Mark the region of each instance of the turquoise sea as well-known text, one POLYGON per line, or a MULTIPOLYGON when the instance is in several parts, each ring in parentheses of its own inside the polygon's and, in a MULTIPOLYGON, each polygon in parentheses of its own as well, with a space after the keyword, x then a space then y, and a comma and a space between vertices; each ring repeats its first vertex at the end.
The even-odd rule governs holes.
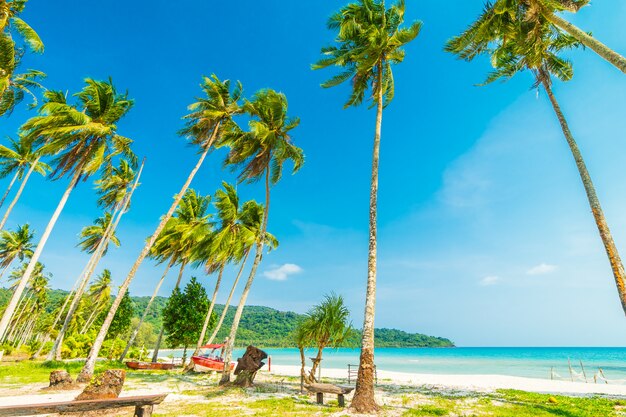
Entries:
MULTIPOLYGON (((600 368, 612 383, 626 383, 626 348, 617 347, 545 347, 536 348, 496 347, 461 347, 457 348, 376 348, 375 361, 378 369, 397 372, 435 374, 492 374, 550 379, 551 368, 555 376, 560 376, 567 380, 570 376, 568 362, 568 357, 575 376, 582 373, 581 360, 587 376, 591 381, 600 368)), ((358 364, 359 349, 325 350, 323 357, 322 368, 347 369, 347 364, 358 364)), ((265 350, 272 358, 272 364, 283 365, 299 365, 299 354, 297 349, 278 349, 266 348, 265 350)), ((182 356, 182 351, 162 351, 163 357, 173 352, 176 357, 182 356)), ((234 359, 242 355, 242 349, 234 352, 234 359)), ((306 357, 314 357, 315 351, 309 350, 306 357)))

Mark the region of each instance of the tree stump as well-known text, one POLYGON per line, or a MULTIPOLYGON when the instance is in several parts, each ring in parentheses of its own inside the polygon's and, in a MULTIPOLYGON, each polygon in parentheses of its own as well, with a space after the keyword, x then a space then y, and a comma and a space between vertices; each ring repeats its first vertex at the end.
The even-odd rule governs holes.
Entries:
POLYGON ((84 400, 107 399, 118 398, 123 386, 125 379, 125 370, 115 369, 117 370, 108 370, 92 379, 92 380, 78 396, 75 400, 84 400))
POLYGON ((237 377, 233 384, 240 387, 249 387, 253 385, 253 382, 257 372, 261 368, 266 364, 262 361, 268 357, 267 353, 253 346, 248 346, 242 358, 238 358, 237 366, 234 373, 237 377))
POLYGON ((50 373, 49 379, 50 383, 48 389, 65 389, 70 388, 74 386, 74 382, 72 378, 69 373, 65 370, 55 370, 50 373))

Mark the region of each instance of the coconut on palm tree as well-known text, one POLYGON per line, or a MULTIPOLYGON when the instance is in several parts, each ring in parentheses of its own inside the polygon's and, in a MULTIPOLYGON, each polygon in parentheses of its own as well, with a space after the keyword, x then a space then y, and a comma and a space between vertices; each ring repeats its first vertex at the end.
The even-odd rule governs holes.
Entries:
MULTIPOLYGON (((18 141, 9 138, 10 143, 10 147, 0 145, 0 179, 12 175, 10 183, 0 201, 0 207, 1 207, 16 181, 21 179, 24 183, 29 179, 25 175, 30 174, 29 166, 33 165, 33 171, 45 176, 50 168, 47 164, 39 161, 39 155, 33 150, 32 144, 22 138, 18 141)), ((0 225, 0 231, 6 221, 4 218, 0 225)), ((9 215, 10 209, 5 216, 5 218, 9 215)), ((20 191, 16 197, 19 198, 20 191)))
MULTIPOLYGON (((271 187, 281 179, 284 163, 290 160, 293 164, 292 173, 298 172, 304 162, 304 155, 301 149, 293 144, 291 131, 299 125, 299 119, 287 116, 288 104, 285 95, 270 89, 265 89, 256 93, 251 101, 245 101, 244 109, 251 118, 248 124, 249 131, 244 131, 235 125, 231 127, 222 144, 230 147, 226 163, 239 171, 239 180, 251 183, 263 180, 265 187, 265 208, 261 225, 260 236, 255 245, 255 257, 232 323, 229 339, 224 350, 225 367, 220 384, 229 383, 231 370, 229 365, 232 358, 232 352, 241 316, 257 270, 262 258, 269 213, 271 187)), ((241 379, 246 377, 240 374, 241 379)))
MULTIPOLYGON (((473 24, 463 33, 448 42, 446 49, 464 59, 471 60, 479 54, 490 54, 494 70, 486 79, 485 84, 501 79, 508 79, 520 72, 527 70, 533 74, 536 88, 543 86, 556 114, 580 175, 594 219, 609 260, 624 313, 626 314, 626 273, 606 220, 591 178, 579 148, 553 92, 553 78, 568 82, 573 76, 573 67, 571 62, 559 55, 563 50, 581 46, 578 39, 554 27, 548 17, 541 15, 531 19, 519 20, 516 14, 508 14, 497 21, 495 26, 473 24)), ((476 22, 487 22, 493 11, 487 8, 476 22)))
POLYGON ((14 231, 0 231, 0 266, 2 269, 0 273, 0 278, 6 271, 16 258, 21 262, 31 257, 33 253, 34 245, 33 241, 34 235, 34 231, 31 231, 29 224, 16 227, 18 228, 14 231))
POLYGON ((322 85, 324 87, 334 87, 347 81, 351 82, 352 92, 344 107, 356 106, 362 103, 371 93, 372 105, 377 107, 373 149, 369 212, 369 240, 367 285, 361 351, 358 375, 355 393, 351 406, 358 412, 375 412, 378 408, 374 396, 374 329, 377 263, 377 210, 379 155, 383 110, 393 99, 395 90, 392 65, 400 63, 404 60, 405 52, 404 47, 418 36, 422 26, 421 22, 414 22, 408 27, 400 27, 404 23, 405 5, 403 0, 387 9, 383 0, 359 0, 344 7, 330 18, 328 24, 329 29, 339 31, 336 40, 337 46, 322 48, 323 58, 314 65, 314 70, 334 66, 341 68, 341 72, 322 85))
POLYGON ((171 206, 162 218, 154 232, 147 241, 121 286, 118 295, 115 299, 88 356, 87 360, 78 377, 80 381, 89 381, 93 374, 97 357, 116 312, 122 300, 140 265, 149 254, 152 247, 174 213, 184 195, 209 152, 213 149, 215 142, 221 135, 225 125, 229 124, 233 116, 240 113, 239 101, 242 94, 241 84, 237 82, 232 91, 230 81, 221 81, 214 74, 211 78, 205 77, 201 86, 206 96, 201 98, 189 107, 191 113, 185 117, 187 121, 187 126, 181 133, 190 139, 191 143, 200 148, 200 156, 180 190, 175 196, 171 206))
POLYGON ((69 176, 71 178, 65 191, 41 237, 33 256, 0 321, 0 336, 4 335, 19 299, 54 227, 71 193, 79 182, 85 180, 99 171, 101 167, 117 155, 130 153, 131 140, 117 134, 117 123, 130 109, 133 103, 126 94, 119 94, 110 80, 105 82, 88 79, 82 91, 76 94, 77 104, 70 104, 62 93, 50 92, 46 94, 46 101, 39 110, 39 115, 28 120, 21 128, 21 133, 34 143, 44 143, 40 150, 41 154, 54 156, 54 169, 52 176, 55 180, 69 176))

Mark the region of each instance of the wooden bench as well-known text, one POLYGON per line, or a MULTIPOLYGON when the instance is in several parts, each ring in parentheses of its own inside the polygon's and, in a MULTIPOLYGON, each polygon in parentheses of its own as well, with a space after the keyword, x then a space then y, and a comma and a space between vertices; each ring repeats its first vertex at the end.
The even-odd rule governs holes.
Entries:
POLYGON ((121 397, 113 399, 71 401, 21 405, 0 406, 0 416, 25 416, 43 414, 92 411, 112 409, 135 406, 134 417, 151 417, 154 405, 159 404, 164 400, 167 394, 158 394, 156 395, 125 397, 121 397))
POLYGON ((337 394, 338 398, 338 405, 341 407, 345 407, 345 400, 344 395, 348 394, 355 389, 352 387, 338 386, 331 384, 325 384, 318 383, 314 384, 305 385, 306 389, 311 392, 316 393, 317 399, 317 404, 323 404, 323 396, 325 393, 330 394, 337 394))

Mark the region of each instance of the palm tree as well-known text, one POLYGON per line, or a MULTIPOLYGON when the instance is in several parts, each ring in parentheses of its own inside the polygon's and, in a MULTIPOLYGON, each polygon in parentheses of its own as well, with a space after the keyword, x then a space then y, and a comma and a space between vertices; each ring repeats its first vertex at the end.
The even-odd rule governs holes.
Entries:
POLYGON ((44 45, 37 33, 23 20, 19 16, 24 10, 27 0, 2 0, 0 3, 0 32, 9 32, 13 31, 18 33, 29 48, 34 52, 41 53, 44 51, 44 45))
POLYGON ((0 320, 0 338, 5 333, 16 306, 51 233, 71 193, 80 180, 85 180, 96 172, 113 157, 120 154, 129 154, 131 140, 117 134, 117 123, 130 109, 133 103, 126 94, 118 94, 110 80, 105 82, 86 79, 86 85, 81 92, 76 95, 78 99, 78 107, 67 103, 64 95, 60 93, 47 93, 47 102, 41 107, 39 116, 33 117, 22 126, 22 133, 30 140, 36 143, 41 142, 45 143, 40 150, 43 155, 55 155, 55 168, 52 174, 53 178, 57 179, 70 175, 71 179, 39 242, 28 267, 0 320))
POLYGON ((362 103, 367 93, 371 89, 372 106, 376 105, 377 109, 373 151, 370 196, 368 271, 365 310, 359 370, 355 393, 351 406, 358 412, 368 413, 379 410, 374 398, 374 330, 376 283, 377 243, 377 206, 379 155, 383 110, 394 97, 394 80, 391 65, 403 62, 405 54, 403 47, 418 36, 422 26, 422 22, 414 22, 407 28, 400 28, 404 21, 405 5, 403 0, 387 9, 384 1, 370 0, 359 0, 358 2, 347 5, 329 19, 328 25, 329 29, 338 31, 337 41, 338 45, 321 49, 324 56, 313 68, 318 69, 334 66, 342 67, 342 72, 321 85, 326 88, 336 86, 348 80, 352 81, 352 92, 344 107, 356 106, 362 103))
MULTIPOLYGON (((211 200, 211 196, 202 196, 192 189, 188 189, 172 217, 155 243, 154 248, 158 254, 157 258, 163 260, 170 258, 170 266, 174 260, 181 263, 175 288, 179 288, 185 267, 194 260, 195 247, 208 236, 212 234, 211 216, 208 212, 211 200)), ((157 361, 164 330, 162 327, 153 354, 153 362, 157 361)), ((155 297, 165 276, 165 273, 155 288, 152 299, 155 297)), ((127 345, 126 352, 135 339, 131 335, 131 339, 127 345)), ((135 328, 134 337, 139 330, 141 323, 135 328)), ((144 313, 145 318, 150 307, 150 302, 144 313)))
MULTIPOLYGON (((0 200, 0 207, 2 206, 6 198, 10 192, 15 182, 23 179, 28 167, 38 158, 37 154, 33 151, 31 144, 26 141, 22 138, 19 142, 9 138, 11 148, 0 144, 0 178, 4 178, 12 174, 12 178, 6 191, 0 200)), ((47 164, 38 161, 35 165, 35 171, 44 177, 50 168, 47 164)), ((0 229, 2 228, 3 224, 0 224, 0 229)))
POLYGON ((85 321, 85 323, 80 333, 83 334, 89 329, 95 320, 103 310, 102 309, 107 307, 111 296, 111 273, 108 269, 104 269, 103 271, 90 286, 88 292, 91 313, 85 321))
POLYGON ((601 57, 626 74, 626 58, 605 45, 591 35, 559 16, 560 11, 577 12, 583 7, 589 4, 589 0, 496 0, 493 4, 487 3, 485 12, 482 17, 486 20, 475 22, 482 25, 489 24, 490 20, 498 18, 503 15, 515 16, 515 19, 521 22, 526 22, 534 20, 540 20, 550 24, 574 37, 578 42, 594 51, 601 57))
MULTIPOLYGON (((115 181, 116 191, 109 187, 109 192, 117 196, 121 196, 121 200, 105 198, 109 193, 102 195, 97 203, 106 210, 112 210, 115 214, 115 221, 111 223, 111 216, 106 213, 105 217, 97 220, 95 227, 84 229, 82 235, 85 239, 81 242, 83 249, 92 254, 85 268, 77 280, 75 285, 77 289, 71 303, 62 328, 59 332, 52 348, 48 354, 48 360, 56 359, 60 361, 61 350, 63 339, 79 306, 86 287, 99 262, 106 252, 110 241, 119 246, 119 241, 115 235, 115 231, 122 217, 128 209, 133 194, 137 187, 145 162, 145 158, 129 190, 127 181, 115 181)), ((107 168, 104 173, 105 178, 109 178, 113 175, 111 170, 107 168)), ((132 169, 126 174, 134 176, 132 169)))
POLYGON ((20 262, 24 262, 24 260, 31 257, 33 253, 34 243, 33 245, 34 231, 31 231, 29 225, 27 224, 17 227, 16 231, 0 231, 0 267, 4 267, 0 273, 0 278, 3 275, 15 259, 19 259, 20 262))
POLYGON ((18 142, 11 140, 13 149, 0 145, 0 155, 3 159, 2 164, 3 168, 2 171, 3 175, 8 175, 10 172, 15 171, 15 175, 12 181, 0 202, 0 207, 9 193, 16 178, 22 180, 19 188, 8 207, 0 223, 0 230, 3 229, 14 207, 17 203, 32 173, 36 172, 45 177, 51 168, 45 163, 40 161, 41 155, 33 149, 32 144, 22 136, 18 142))
POLYGON ((111 213, 107 212, 102 216, 95 220, 93 225, 83 228, 79 236, 81 240, 78 245, 84 251, 90 254, 94 253, 101 244, 103 247, 102 251, 104 256, 107 254, 109 242, 113 243, 116 247, 120 247, 120 242, 114 231, 111 231, 108 237, 108 241, 105 240, 106 231, 111 229, 112 217, 111 213))
POLYGON ((240 112, 239 103, 242 93, 241 85, 238 81, 231 92, 230 80, 220 81, 214 74, 211 78, 205 77, 201 86, 206 95, 190 106, 191 113, 185 117, 188 126, 181 133, 190 138, 192 144, 200 147, 201 151, 200 157, 167 212, 162 218, 155 231, 146 243, 121 286, 118 294, 111 307, 89 354, 86 362, 78 377, 80 381, 84 382, 90 380, 94 370, 96 360, 111 323, 126 291, 142 262, 149 254, 152 247, 176 209, 179 203, 215 142, 222 132, 224 125, 230 123, 232 117, 240 112))
POLYGON ((243 108, 252 119, 249 123, 249 131, 242 131, 238 126, 232 126, 223 143, 231 147, 226 163, 240 170, 239 181, 255 182, 264 178, 265 186, 265 208, 261 225, 260 237, 256 243, 256 251, 253 264, 234 317, 228 342, 224 350, 225 367, 220 384, 224 384, 230 382, 230 362, 235 339, 242 313, 258 267, 261 262, 267 226, 270 203, 270 190, 281 178, 284 163, 290 159, 293 164, 293 173, 297 172, 304 163, 304 156, 302 150, 293 144, 290 133, 299 123, 299 118, 291 118, 287 116, 288 104, 285 95, 269 89, 265 89, 256 93, 251 101, 246 101, 243 108))
MULTIPOLYGON (((504 78, 507 79, 524 70, 532 71, 535 79, 534 87, 543 86, 555 112, 577 167, 602 241, 608 256, 623 309, 626 315, 626 273, 603 212, 591 178, 581 153, 566 120, 552 90, 552 77, 568 82, 573 76, 573 67, 571 62, 559 56, 560 52, 566 49, 581 46, 577 39, 552 26, 549 19, 541 16, 535 19, 522 21, 515 21, 506 32, 499 30, 477 30, 476 23, 470 26, 465 32, 449 41, 445 49, 469 61, 479 54, 484 53, 491 55, 494 71, 487 77, 485 84, 504 78)), ((492 10, 487 8, 477 21, 485 21, 492 10)), ((503 23, 498 22, 498 29, 503 23)), ((509 15, 508 19, 516 18, 509 15)))
POLYGON ((332 293, 325 296, 323 301, 308 311, 297 327, 295 333, 295 339, 300 351, 301 361, 301 374, 305 382, 310 383, 318 382, 315 376, 319 365, 321 362, 324 348, 339 348, 352 336, 353 330, 349 319, 350 313, 344 302, 343 297, 332 293), (317 355, 313 361, 313 365, 308 376, 304 372, 305 365, 304 356, 304 347, 313 346, 318 349, 317 355))
MULTIPOLYGON (((231 301, 245 266, 251 250, 261 238, 261 228, 264 212, 264 206, 253 200, 244 203, 238 212, 237 219, 238 229, 234 237, 236 239, 233 244, 235 251, 233 262, 240 265, 239 269, 219 319, 212 333, 207 342, 209 345, 213 342, 223 323, 230 306, 231 301)), ((268 245, 269 250, 277 249, 279 243, 277 239, 270 233, 266 231, 264 245, 268 245)))

